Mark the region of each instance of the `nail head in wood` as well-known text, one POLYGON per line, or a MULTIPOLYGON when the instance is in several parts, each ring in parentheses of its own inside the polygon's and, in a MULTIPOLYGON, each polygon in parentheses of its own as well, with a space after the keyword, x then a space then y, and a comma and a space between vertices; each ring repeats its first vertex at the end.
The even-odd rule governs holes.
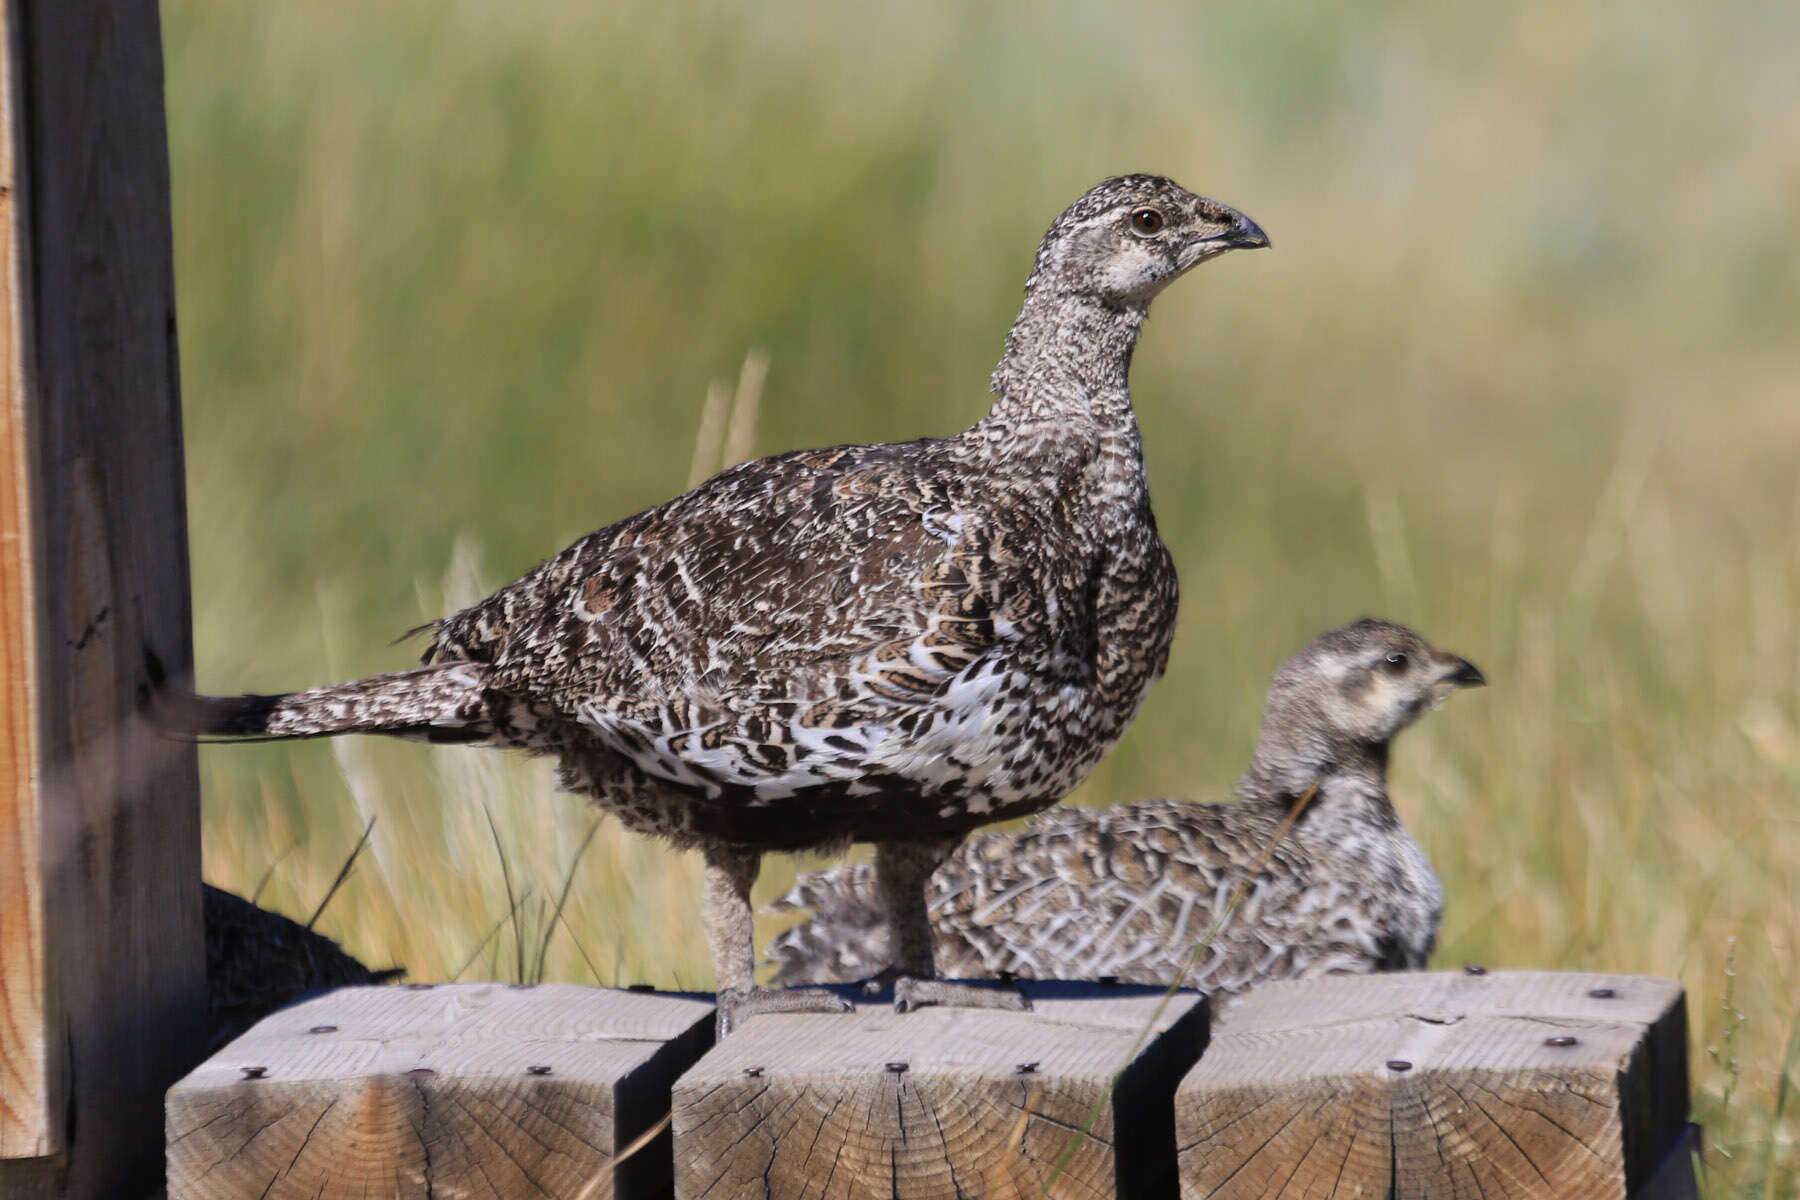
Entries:
POLYGON ((1599 987, 1590 990, 1587 994, 1589 997, 1597 999, 1610 999, 1615 998, 1616 992, 1614 988, 1608 987, 1599 987))
POLYGON ((1410 1070, 1413 1065, 1411 1061, 1400 1059, 1389 1059, 1385 1065, 1389 1070, 1397 1072, 1404 1072, 1410 1070))
POLYGON ((863 1004, 853 1012, 754 1018, 719 1043, 677 1082, 672 1099, 676 1196, 696 1200, 767 1197, 831 1200, 873 1196, 1030 1198, 1175 1197, 1174 1084, 1199 1057, 1206 1035, 1205 999, 1188 991, 1167 1004, 1164 989, 1123 985, 1105 990, 1093 983, 1025 982, 1033 1011, 927 1006, 903 1016, 884 1003, 863 1004))
POLYGON ((1331 977, 1264 983, 1236 1002, 1175 1095, 1182 1194, 1222 1200, 1257 1200, 1277 1194, 1323 1200, 1354 1196, 1533 1197, 1592 1200, 1649 1200, 1647 1182, 1688 1117, 1685 1000, 1672 979, 1496 969, 1480 979, 1460 971, 1331 977), (1618 996, 1599 1007, 1590 992, 1616 988, 1618 996))
POLYGON ((585 1200, 639 1200, 672 1194, 670 1135, 660 1134, 674 1082, 711 1044, 716 1009, 708 1000, 558 984, 519 989, 497 984, 441 984, 432 989, 377 987, 340 989, 256 1024, 222 1057, 203 1064, 167 1092, 165 1111, 167 1194, 174 1200, 233 1200, 237 1197, 474 1196, 585 1200), (268 1075, 251 1087, 240 1078, 246 1060, 268 1075), (321 1023, 355 1031, 355 1037, 311 1035, 321 1023))
POLYGON ((328 1024, 314 1025, 308 1029, 308 1033, 316 1035, 335 1032, 339 1029, 337 1025, 328 1024))
POLYGON ((240 1068, 244 1079, 249 1080, 261 1079, 265 1077, 267 1072, 267 1066, 245 1066, 240 1068))
POLYGON ((1471 976, 1482 976, 1487 974, 1487 968, 1479 964, 1469 963, 1462 968, 1465 974, 1471 976))

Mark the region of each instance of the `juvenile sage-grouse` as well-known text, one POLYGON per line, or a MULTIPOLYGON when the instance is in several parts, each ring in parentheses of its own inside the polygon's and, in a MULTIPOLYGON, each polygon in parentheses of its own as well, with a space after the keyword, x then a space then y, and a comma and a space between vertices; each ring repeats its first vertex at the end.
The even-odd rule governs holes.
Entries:
MULTIPOLYGON (((1423 967, 1432 952, 1442 903, 1440 881, 1388 801, 1386 771, 1391 739, 1454 690, 1486 682, 1471 662, 1433 647, 1405 626, 1367 619, 1320 636, 1277 669, 1269 689, 1258 746, 1235 803, 1209 804, 1164 800, 1104 809, 1061 807, 1044 812, 1023 832, 986 835, 962 845, 931 880, 929 905, 938 969, 949 977, 1116 978, 1129 982, 1190 985, 1227 996, 1265 979, 1423 967), (1244 898, 1197 959, 1194 954, 1252 871, 1244 898), (1313 791, 1285 839, 1262 861, 1290 809, 1313 791)), ((775 907, 811 910, 812 919, 778 936, 770 950, 783 983, 857 980, 888 960, 874 871, 859 863, 805 876, 775 907)))
POLYGON ((1041 809, 1070 792, 1117 742, 1165 665, 1176 613, 1176 574, 1150 511, 1139 433, 1126 384, 1132 353, 1153 297, 1188 270, 1229 250, 1269 244, 1250 218, 1157 176, 1133 175, 1103 181, 1059 216, 1044 237, 992 385, 996 398, 987 416, 956 437, 789 453, 737 466, 679 497, 590 535, 479 604, 435 622, 422 668, 284 695, 201 699, 187 724, 200 734, 264 738, 370 733, 524 749, 557 756, 562 784, 614 813, 629 827, 704 852, 706 921, 726 1029, 735 1014, 838 1003, 824 995, 755 990, 750 891, 764 853, 875 842, 878 904, 895 931, 893 972, 899 1006, 963 996, 935 986, 923 892, 932 871, 972 827, 1041 809))

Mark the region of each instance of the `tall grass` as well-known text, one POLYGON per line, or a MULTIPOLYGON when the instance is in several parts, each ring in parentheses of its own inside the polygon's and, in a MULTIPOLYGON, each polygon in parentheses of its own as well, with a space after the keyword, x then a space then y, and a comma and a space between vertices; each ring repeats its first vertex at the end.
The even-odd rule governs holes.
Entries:
MULTIPOLYGON (((1447 882, 1442 962, 1662 972, 1687 984, 1715 1192, 1795 1196, 1800 1168, 1792 1094, 1776 1117, 1800 993, 1800 255, 1800 8, 1746 0, 1700 5, 1531 0, 1512 7, 1272 2, 871 6, 836 0, 598 6, 559 0, 265 6, 168 0, 165 13, 201 684, 215 690, 296 686, 402 664, 393 634, 481 594, 592 527, 674 494, 688 478, 711 384, 739 379, 748 352, 767 350, 753 450, 948 432, 975 417, 1037 235, 1060 206, 1105 173, 1158 169, 1248 211, 1272 233, 1273 252, 1229 257, 1160 299, 1134 372, 1160 522, 1185 578, 1176 659, 1133 732, 1077 798, 1103 804, 1155 794, 1223 795, 1249 753, 1266 673, 1316 631, 1366 611, 1406 621, 1478 662, 1495 685, 1438 713, 1400 747, 1394 791, 1447 882)), ((309 914, 372 817, 372 841, 320 923, 367 960, 405 962, 418 977, 528 972, 572 862, 579 866, 541 968, 549 977, 707 985, 696 862, 604 824, 577 861, 594 814, 551 790, 543 765, 463 750, 345 742, 206 751, 206 865, 214 882, 250 891, 273 863, 264 902, 309 914)), ((763 895, 792 872, 772 861, 763 895)))

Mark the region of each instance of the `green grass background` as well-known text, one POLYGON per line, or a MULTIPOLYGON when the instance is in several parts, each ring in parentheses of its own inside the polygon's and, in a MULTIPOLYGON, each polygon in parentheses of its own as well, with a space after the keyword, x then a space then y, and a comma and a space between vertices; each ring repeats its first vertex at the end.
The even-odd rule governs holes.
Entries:
MULTIPOLYGON (((1440 962, 1660 972, 1689 987, 1697 1094, 1719 1195, 1796 1194, 1795 1102, 1774 1116, 1800 997, 1800 6, 1755 0, 1537 0, 1479 7, 1408 0, 916 4, 404 0, 280 5, 164 2, 200 684, 213 691, 301 686, 407 664, 393 635, 507 580, 585 531, 672 495, 685 484, 707 387, 767 353, 755 451, 947 433, 975 419, 1040 232, 1061 207, 1105 174, 1157 170, 1254 215, 1275 249, 1226 257, 1159 300, 1134 372, 1158 517, 1184 575, 1181 626, 1170 672, 1127 739, 1077 797, 1097 805, 1156 795, 1225 796, 1252 745, 1266 675, 1314 632, 1367 612, 1403 620, 1482 665, 1494 686, 1456 700, 1401 743, 1393 791, 1448 887, 1440 962)), ((369 848, 320 923, 367 961, 405 963, 417 978, 533 973, 515 943, 540 936, 592 816, 531 764, 466 750, 349 742, 205 751, 207 876, 303 916, 319 902, 366 821, 378 818, 369 848), (483 942, 509 910, 504 854, 520 918, 483 942)), ((696 862, 606 825, 582 860, 542 970, 552 978, 707 986, 696 862)), ((758 895, 773 895, 794 867, 773 859, 758 895)))

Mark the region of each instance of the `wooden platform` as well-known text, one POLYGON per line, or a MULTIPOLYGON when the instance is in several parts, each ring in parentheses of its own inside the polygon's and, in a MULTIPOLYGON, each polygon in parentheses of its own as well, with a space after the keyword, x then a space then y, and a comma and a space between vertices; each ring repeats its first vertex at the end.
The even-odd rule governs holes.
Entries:
POLYGON ((1364 975, 1265 985, 1226 1009, 1210 1033, 1203 999, 1142 988, 1032 982, 1033 1012, 933 1008, 897 1015, 884 997, 861 999, 854 1014, 760 1015, 713 1048, 710 998, 557 986, 523 989, 491 985, 347 989, 273 1015, 170 1090, 167 1107, 169 1198, 426 1197, 736 1200, 1110 1200, 1377 1197, 1495 1200, 1697 1200, 1694 1127, 1687 1125, 1685 1007, 1678 984, 1648 977, 1530 972, 1364 975))
POLYGON ((364 1197, 551 1197, 566 1200, 667 1195, 671 1162, 668 1137, 651 1133, 666 1121, 672 1081, 711 1045, 714 1010, 708 999, 560 985, 518 988, 495 984, 344 989, 270 1016, 174 1086, 167 1095, 166 1132, 169 1200, 213 1200, 364 1197))
POLYGON ((898 1015, 885 1000, 859 1003, 856 1013, 758 1016, 709 1053, 675 1085, 674 1100, 676 1196, 684 1200, 849 1200, 862 1197, 1146 1198, 1176 1195, 1171 1098, 1178 1079, 1198 1058, 1206 1039, 1206 1001, 1190 991, 1166 1002, 1160 989, 1028 982, 1033 1012, 934 1008, 898 1015))
POLYGON ((1209 1051, 1176 1093, 1183 1195, 1221 1199, 1371 1196, 1582 1200, 1647 1196, 1652 1175, 1681 1135, 1687 1115, 1686 1024, 1682 989, 1674 981, 1631 976, 1512 971, 1349 976, 1263 985, 1220 1019, 1209 1051))

